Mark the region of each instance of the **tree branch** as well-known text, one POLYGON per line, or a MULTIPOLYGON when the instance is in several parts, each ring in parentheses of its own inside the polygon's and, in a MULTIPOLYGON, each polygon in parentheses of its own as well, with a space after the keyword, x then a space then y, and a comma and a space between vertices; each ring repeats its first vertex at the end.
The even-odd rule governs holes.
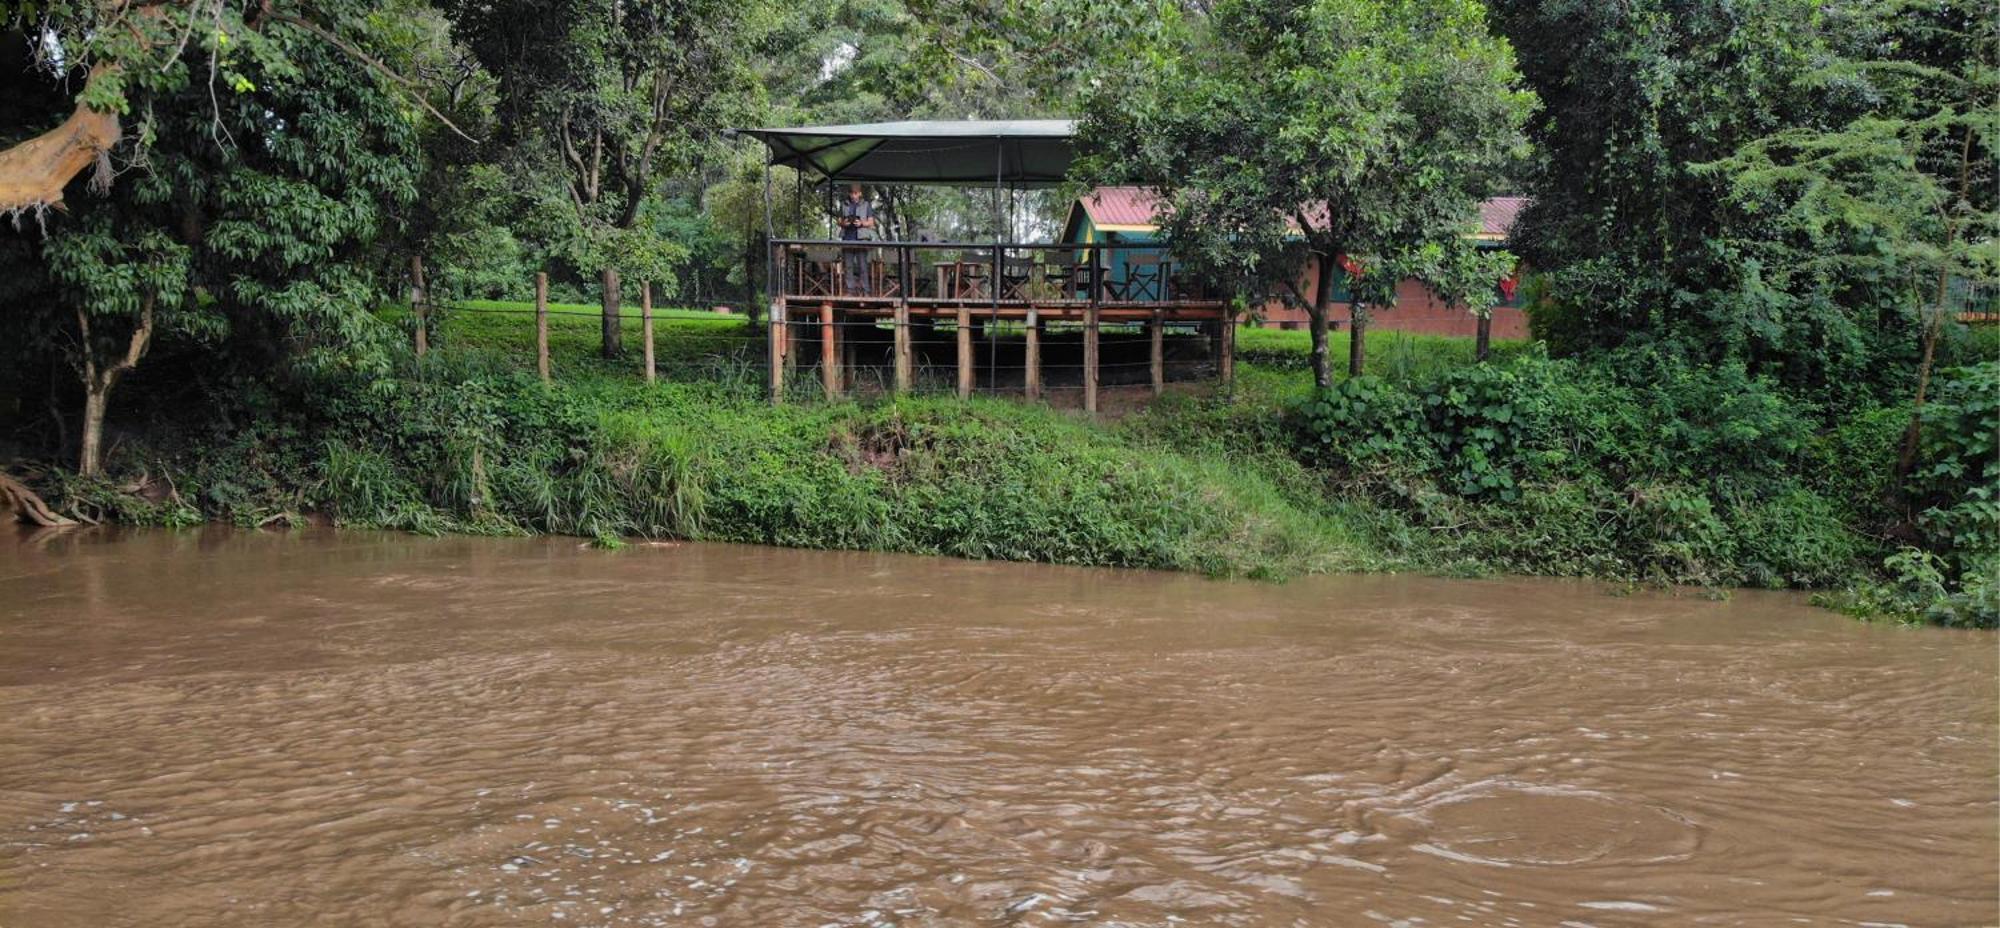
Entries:
POLYGON ((409 91, 412 98, 424 109, 454 133, 467 141, 477 144, 482 141, 467 134, 426 100, 419 87, 378 60, 326 30, 300 17, 273 11, 266 14, 267 18, 293 26, 321 38, 352 58, 366 65, 394 83, 409 91))

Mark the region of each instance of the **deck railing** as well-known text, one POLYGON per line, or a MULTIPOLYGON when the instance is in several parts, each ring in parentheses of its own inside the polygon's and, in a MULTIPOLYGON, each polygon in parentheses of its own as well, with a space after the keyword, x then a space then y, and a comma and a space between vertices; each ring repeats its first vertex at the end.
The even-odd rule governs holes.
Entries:
POLYGON ((776 279, 775 293, 789 301, 837 301, 845 304, 988 305, 1152 305, 1209 301, 1208 289, 1177 266, 1161 243, 1002 243, 871 241, 787 239, 771 241, 771 265, 776 279))

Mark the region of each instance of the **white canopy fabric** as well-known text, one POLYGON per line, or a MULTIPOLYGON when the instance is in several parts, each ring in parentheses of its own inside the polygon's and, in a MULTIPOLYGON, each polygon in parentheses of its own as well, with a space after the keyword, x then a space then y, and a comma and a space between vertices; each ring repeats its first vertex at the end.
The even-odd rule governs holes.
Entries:
POLYGON ((751 128, 736 131, 760 140, 770 149, 768 164, 789 167, 833 181, 964 186, 1003 184, 1019 187, 1048 187, 1064 182, 1073 157, 1073 123, 1068 120, 973 120, 965 121, 914 121, 790 128, 751 128))

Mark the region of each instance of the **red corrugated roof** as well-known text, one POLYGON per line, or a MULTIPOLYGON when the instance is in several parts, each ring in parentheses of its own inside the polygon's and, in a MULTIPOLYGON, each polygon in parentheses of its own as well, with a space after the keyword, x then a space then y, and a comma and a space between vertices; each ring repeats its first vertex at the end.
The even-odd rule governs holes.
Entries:
POLYGON ((1157 199, 1151 191, 1141 187, 1119 186, 1096 188, 1081 198, 1083 209, 1096 226, 1153 226, 1157 199))
POLYGON ((1497 197, 1483 201, 1480 206, 1481 224, 1481 234, 1495 236, 1504 238, 1508 236, 1520 213, 1530 201, 1526 197, 1497 197))
MULTIPOLYGON (((1080 198, 1081 207, 1096 226, 1153 226, 1157 199, 1150 191, 1140 187, 1119 186, 1097 188, 1080 198)), ((1524 197, 1497 197, 1485 201, 1480 205, 1481 235, 1506 237, 1529 199, 1524 197)), ((1323 207, 1315 212, 1324 215, 1323 207)))

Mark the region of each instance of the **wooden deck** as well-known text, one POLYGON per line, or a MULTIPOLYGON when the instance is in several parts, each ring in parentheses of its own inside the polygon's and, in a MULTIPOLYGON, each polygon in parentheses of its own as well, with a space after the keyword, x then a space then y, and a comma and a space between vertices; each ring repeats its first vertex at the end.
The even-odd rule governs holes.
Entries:
MULTIPOLYGON (((1165 335, 1170 327, 1198 326, 1210 332, 1215 370, 1226 381, 1231 378, 1234 328, 1230 304, 1220 299, 1188 298, 1174 291, 1183 288, 1164 266, 1146 287, 1116 281, 1115 273, 1129 273, 1125 253, 1159 249, 1157 245, 1079 245, 1071 243, 1002 246, 999 253, 1018 263, 1013 253, 1082 255, 1082 262, 1040 265, 1070 270, 1056 297, 996 298, 985 289, 1015 266, 994 261, 990 250, 984 260, 992 270, 970 293, 951 294, 940 273, 936 286, 915 273, 913 255, 922 250, 967 249, 966 245, 872 242, 862 248, 893 254, 899 270, 888 285, 852 288, 890 291, 890 295, 852 294, 839 273, 818 269, 836 280, 829 286, 825 277, 810 280, 793 266, 805 246, 826 250, 828 243, 774 242, 773 272, 789 292, 778 294, 770 311, 770 389, 773 402, 782 402, 788 370, 796 367, 802 344, 816 341, 821 383, 828 397, 842 395, 851 385, 846 382, 857 326, 878 332, 886 323, 893 331, 893 388, 900 393, 915 387, 914 328, 954 327, 958 395, 970 397, 977 382, 978 359, 973 340, 974 327, 1000 322, 1019 327, 1026 341, 1021 391, 1030 399, 1040 398, 1043 390, 1042 342, 1051 324, 1081 329, 1083 407, 1096 413, 1101 372, 1100 330, 1104 325, 1141 325, 1150 335, 1150 380, 1155 394, 1164 390, 1166 368, 1165 335), (1138 290, 1164 294, 1164 299, 1118 299, 1114 294, 1138 290), (893 281, 908 281, 913 294, 893 281)), ((1137 266, 1151 269, 1157 257, 1137 266)), ((1015 293, 1014 285, 997 288, 1015 293)))

